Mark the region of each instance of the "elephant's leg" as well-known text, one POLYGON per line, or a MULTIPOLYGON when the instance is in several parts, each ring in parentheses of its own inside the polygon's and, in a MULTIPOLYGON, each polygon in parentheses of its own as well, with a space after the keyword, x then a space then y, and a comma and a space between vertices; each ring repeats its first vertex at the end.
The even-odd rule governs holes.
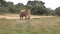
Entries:
POLYGON ((27 16, 25 16, 25 19, 27 19, 27 16))
POLYGON ((20 19, 22 18, 21 16, 20 19))
POLYGON ((30 15, 28 15, 28 19, 30 19, 30 15))
POLYGON ((23 17, 22 18, 23 20, 23 17))
POLYGON ((30 16, 28 16, 28 19, 30 19, 30 16))
POLYGON ((21 20, 21 15, 20 18, 21 20))
POLYGON ((20 19, 23 19, 23 17, 20 17, 20 19))

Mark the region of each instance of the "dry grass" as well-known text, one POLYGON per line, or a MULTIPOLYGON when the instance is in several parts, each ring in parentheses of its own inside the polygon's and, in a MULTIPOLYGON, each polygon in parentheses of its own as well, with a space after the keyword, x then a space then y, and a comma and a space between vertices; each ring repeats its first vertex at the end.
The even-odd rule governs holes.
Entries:
POLYGON ((0 21, 0 34, 60 34, 60 17, 55 17, 53 18, 35 18, 28 20, 23 20, 15 19, 11 19, 1 18, 0 21))

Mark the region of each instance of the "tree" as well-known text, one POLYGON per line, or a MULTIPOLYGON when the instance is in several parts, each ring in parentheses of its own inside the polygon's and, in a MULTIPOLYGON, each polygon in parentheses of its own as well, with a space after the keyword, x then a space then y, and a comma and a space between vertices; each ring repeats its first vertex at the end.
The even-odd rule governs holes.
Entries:
POLYGON ((32 14, 41 15, 45 14, 43 13, 48 13, 46 11, 46 7, 45 9, 42 5, 35 5, 35 6, 31 8, 32 12, 32 14))
POLYGON ((45 6, 44 5, 45 3, 41 1, 28 1, 27 5, 28 7, 29 8, 30 8, 32 12, 31 11, 32 14, 41 15, 45 13, 47 13, 46 10, 45 6))
POLYGON ((47 13, 50 15, 55 15, 56 14, 55 11, 50 8, 46 8, 47 13))
POLYGON ((10 2, 6 2, 6 5, 11 5, 9 6, 14 5, 14 3, 9 1, 10 2))
POLYGON ((24 8, 24 4, 23 3, 19 3, 15 5, 17 8, 24 8))
POLYGON ((0 1, 0 5, 3 6, 6 2, 7 1, 1 0, 0 1))
POLYGON ((41 1, 28 1, 27 6, 29 6, 40 5, 44 6, 45 3, 41 1))
POLYGON ((56 14, 59 16, 60 16, 60 7, 59 7, 55 9, 56 14))
POLYGON ((24 6, 23 3, 17 3, 19 4, 15 4, 18 6, 24 6))

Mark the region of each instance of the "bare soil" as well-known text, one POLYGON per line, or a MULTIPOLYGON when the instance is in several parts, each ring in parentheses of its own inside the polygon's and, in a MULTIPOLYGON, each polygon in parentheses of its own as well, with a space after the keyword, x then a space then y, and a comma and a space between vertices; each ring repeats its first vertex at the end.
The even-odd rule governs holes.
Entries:
MULTIPOLYGON (((12 19, 19 19, 20 18, 18 14, 8 14, 6 15, 0 15, 0 18, 12 19)), ((54 18, 56 16, 41 16, 31 15, 30 19, 31 18, 54 18)))

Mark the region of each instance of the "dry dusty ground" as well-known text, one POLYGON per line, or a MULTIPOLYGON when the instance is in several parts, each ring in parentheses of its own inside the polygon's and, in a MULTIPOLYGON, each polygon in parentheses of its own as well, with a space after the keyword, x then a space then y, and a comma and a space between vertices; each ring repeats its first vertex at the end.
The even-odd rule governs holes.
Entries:
MULTIPOLYGON (((19 19, 20 18, 18 14, 8 14, 6 15, 0 15, 0 18, 12 19, 19 19)), ((39 16, 31 15, 31 18, 51 18, 56 16, 39 16)))

